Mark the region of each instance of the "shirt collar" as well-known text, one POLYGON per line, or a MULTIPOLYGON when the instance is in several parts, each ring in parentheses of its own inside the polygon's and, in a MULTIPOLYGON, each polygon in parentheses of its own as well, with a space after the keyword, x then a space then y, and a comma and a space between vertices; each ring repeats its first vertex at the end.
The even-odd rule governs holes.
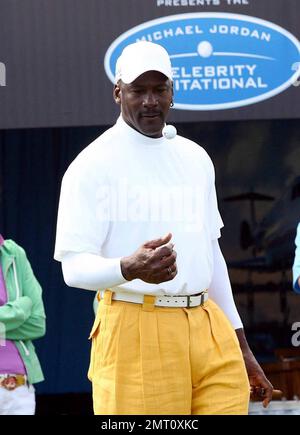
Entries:
POLYGON ((123 134, 125 133, 127 138, 132 140, 138 144, 140 146, 159 146, 166 145, 167 141, 163 136, 158 138, 152 138, 144 135, 137 131, 127 124, 123 118, 122 114, 120 114, 116 124, 117 125, 119 129, 121 129, 123 134))

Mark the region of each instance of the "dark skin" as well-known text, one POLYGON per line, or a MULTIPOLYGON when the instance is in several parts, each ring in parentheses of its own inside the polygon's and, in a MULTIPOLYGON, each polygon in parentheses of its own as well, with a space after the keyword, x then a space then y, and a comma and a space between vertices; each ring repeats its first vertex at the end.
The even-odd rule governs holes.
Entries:
POLYGON ((177 268, 176 261, 177 253, 173 250, 174 245, 170 241, 172 237, 171 232, 165 236, 159 239, 149 241, 145 243, 134 253, 130 256, 121 258, 121 268, 123 276, 128 280, 139 279, 143 280, 144 282, 156 284, 172 280, 177 274, 177 268))
POLYGON ((169 79, 161 73, 156 71, 148 71, 140 76, 130 84, 125 84, 120 80, 114 89, 114 98, 117 104, 120 104, 123 118, 127 124, 137 131, 146 136, 154 138, 158 138, 162 136, 162 132, 173 98, 173 86, 169 79))
MULTIPOLYGON (((157 138, 162 137, 162 132, 170 107, 173 97, 173 90, 172 83, 161 73, 154 71, 150 71, 143 74, 130 84, 124 84, 120 80, 114 89, 114 98, 116 103, 120 105, 124 121, 135 130, 148 137, 157 138)), ((140 279, 145 282, 157 284, 172 280, 177 275, 176 254, 174 246, 171 242, 172 234, 170 233, 163 237, 146 242, 131 255, 121 259, 121 268, 123 276, 127 280, 140 279)), ((243 329, 238 329, 236 332, 243 355, 249 379, 251 390, 251 399, 264 401, 262 406, 266 407, 272 399, 273 388, 254 356, 247 342, 243 329)))
POLYGON ((266 377, 262 369, 258 363, 251 350, 248 344, 243 328, 235 330, 242 352, 248 376, 250 385, 251 399, 257 401, 262 401, 265 408, 267 407, 272 399, 273 387, 272 385, 266 377))

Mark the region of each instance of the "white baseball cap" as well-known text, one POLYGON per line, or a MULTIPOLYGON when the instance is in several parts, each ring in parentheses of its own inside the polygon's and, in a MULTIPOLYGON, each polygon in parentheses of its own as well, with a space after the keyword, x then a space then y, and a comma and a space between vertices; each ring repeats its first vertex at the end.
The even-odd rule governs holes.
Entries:
POLYGON ((146 41, 139 41, 125 47, 116 64, 115 79, 115 84, 120 80, 126 84, 132 83, 139 76, 148 71, 157 71, 162 73, 172 81, 172 68, 170 58, 168 52, 161 45, 146 41))

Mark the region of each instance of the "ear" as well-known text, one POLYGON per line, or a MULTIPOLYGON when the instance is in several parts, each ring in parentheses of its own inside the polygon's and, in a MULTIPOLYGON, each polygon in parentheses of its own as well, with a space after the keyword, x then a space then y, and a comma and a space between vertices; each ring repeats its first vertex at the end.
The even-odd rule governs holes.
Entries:
POLYGON ((173 83, 170 79, 169 82, 171 96, 170 107, 173 107, 174 103, 173 104, 174 94, 174 90, 173 83))
POLYGON ((120 105, 121 103, 121 89, 119 84, 116 84, 114 87, 113 96, 116 103, 120 105))

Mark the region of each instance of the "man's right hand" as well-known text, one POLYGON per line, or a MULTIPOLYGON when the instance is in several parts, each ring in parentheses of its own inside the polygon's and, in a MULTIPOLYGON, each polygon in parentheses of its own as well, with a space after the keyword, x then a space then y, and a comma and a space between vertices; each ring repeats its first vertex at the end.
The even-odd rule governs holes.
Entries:
POLYGON ((126 280, 130 281, 134 279, 140 279, 145 282, 150 283, 159 284, 159 283, 172 280, 177 274, 177 270, 176 259, 177 255, 175 251, 173 250, 174 244, 170 242, 173 234, 169 233, 165 237, 149 241, 145 243, 132 255, 121 259, 121 270, 123 275, 126 280))

